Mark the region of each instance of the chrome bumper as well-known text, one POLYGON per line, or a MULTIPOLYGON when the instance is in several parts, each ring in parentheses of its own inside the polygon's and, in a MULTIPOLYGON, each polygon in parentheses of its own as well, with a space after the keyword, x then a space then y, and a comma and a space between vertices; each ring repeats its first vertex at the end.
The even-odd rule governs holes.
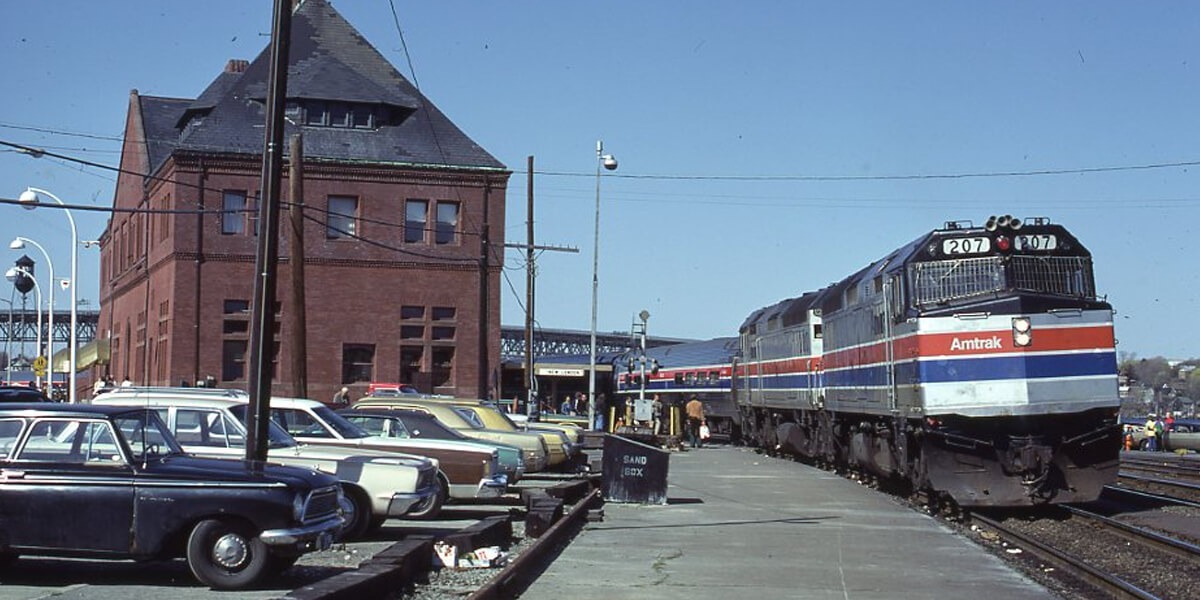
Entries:
POLYGON ((483 479, 479 482, 475 498, 496 498, 502 496, 505 492, 508 485, 508 479, 506 475, 502 474, 498 474, 491 477, 483 479))
POLYGON ((334 516, 318 522, 295 528, 265 530, 260 535, 260 539, 268 546, 279 548, 286 547, 304 552, 328 549, 344 524, 343 518, 339 516, 334 516))

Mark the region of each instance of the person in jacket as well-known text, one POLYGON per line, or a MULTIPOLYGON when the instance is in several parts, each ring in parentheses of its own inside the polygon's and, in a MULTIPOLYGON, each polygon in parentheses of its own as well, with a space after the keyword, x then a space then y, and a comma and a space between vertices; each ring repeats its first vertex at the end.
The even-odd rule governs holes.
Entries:
POLYGON ((703 403, 694 394, 685 406, 685 412, 687 417, 688 435, 689 442, 692 448, 697 448, 702 447, 702 441, 700 438, 700 427, 705 419, 703 403))

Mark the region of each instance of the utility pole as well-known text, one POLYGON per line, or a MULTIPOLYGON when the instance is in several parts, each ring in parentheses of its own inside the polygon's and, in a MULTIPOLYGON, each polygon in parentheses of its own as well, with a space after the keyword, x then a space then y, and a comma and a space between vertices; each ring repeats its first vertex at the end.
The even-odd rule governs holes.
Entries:
POLYGON ((527 386, 527 395, 526 414, 530 413, 536 405, 536 384, 534 344, 534 307, 536 270, 535 251, 553 251, 575 253, 580 252, 577 248, 557 246, 539 246, 534 243, 534 188, 533 177, 534 157, 530 154, 527 161, 528 176, 527 181, 527 242, 523 244, 505 244, 504 247, 524 250, 526 254, 527 284, 527 296, 525 330, 525 356, 524 367, 527 386))
POLYGON ((480 279, 479 298, 479 312, 478 376, 477 380, 478 398, 491 399, 489 382, 491 371, 489 357, 489 292, 490 242, 489 238, 490 188, 490 181, 486 174, 484 178, 483 201, 483 221, 480 239, 480 254, 479 275, 480 279))
POLYGON ((293 392, 297 397, 308 398, 306 365, 307 353, 306 327, 305 284, 304 204, 303 185, 303 141, 302 134, 298 133, 292 136, 290 141, 289 184, 289 195, 291 203, 289 208, 290 226, 289 233, 290 261, 292 281, 291 299, 292 309, 291 313, 292 345, 290 349, 293 392))
MULTIPOLYGON (((527 387, 526 412, 527 416, 530 412, 530 407, 536 405, 536 377, 533 370, 534 359, 533 348, 533 329, 535 310, 535 283, 534 256, 534 155, 529 155, 527 161, 527 242, 526 246, 527 284, 526 305, 524 373, 527 387)), ((518 410, 514 405, 513 410, 518 410)))
POLYGON ((265 461, 267 457, 274 334, 279 215, 284 119, 292 12, 292 0, 275 0, 272 30, 271 59, 268 81, 266 109, 266 134, 264 142, 261 188, 262 192, 258 209, 260 229, 255 264, 255 283, 251 314, 251 325, 248 364, 249 409, 247 415, 246 460, 265 461))

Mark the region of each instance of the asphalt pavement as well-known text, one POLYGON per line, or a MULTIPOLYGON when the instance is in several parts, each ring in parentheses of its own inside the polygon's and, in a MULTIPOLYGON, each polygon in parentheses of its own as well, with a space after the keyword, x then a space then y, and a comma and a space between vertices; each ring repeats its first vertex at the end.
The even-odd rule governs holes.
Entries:
POLYGON ((929 516, 900 505, 895 499, 842 477, 794 462, 761 456, 748 449, 718 446, 671 454, 666 505, 606 504, 604 521, 589 523, 520 598, 524 600, 559 600, 563 598, 646 599, 700 598, 815 599, 993 598, 1042 600, 1053 595, 980 547, 929 516))

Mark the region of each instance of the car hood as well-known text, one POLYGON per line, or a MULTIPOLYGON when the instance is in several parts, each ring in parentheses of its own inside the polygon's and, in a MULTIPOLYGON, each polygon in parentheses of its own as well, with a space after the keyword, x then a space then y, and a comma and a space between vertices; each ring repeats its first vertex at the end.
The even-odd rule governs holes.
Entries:
POLYGON ((436 461, 423 457, 402 454, 365 448, 350 448, 322 445, 299 444, 293 447, 270 449, 268 457, 273 460, 300 459, 305 461, 352 462, 364 462, 407 466, 414 468, 423 468, 432 462, 437 467, 436 461))
POLYGON ((312 469, 286 466, 258 461, 206 458, 188 455, 174 455, 147 464, 143 472, 147 477, 204 482, 218 485, 222 483, 237 484, 266 484, 280 482, 292 488, 324 487, 337 484, 336 478, 312 469))

